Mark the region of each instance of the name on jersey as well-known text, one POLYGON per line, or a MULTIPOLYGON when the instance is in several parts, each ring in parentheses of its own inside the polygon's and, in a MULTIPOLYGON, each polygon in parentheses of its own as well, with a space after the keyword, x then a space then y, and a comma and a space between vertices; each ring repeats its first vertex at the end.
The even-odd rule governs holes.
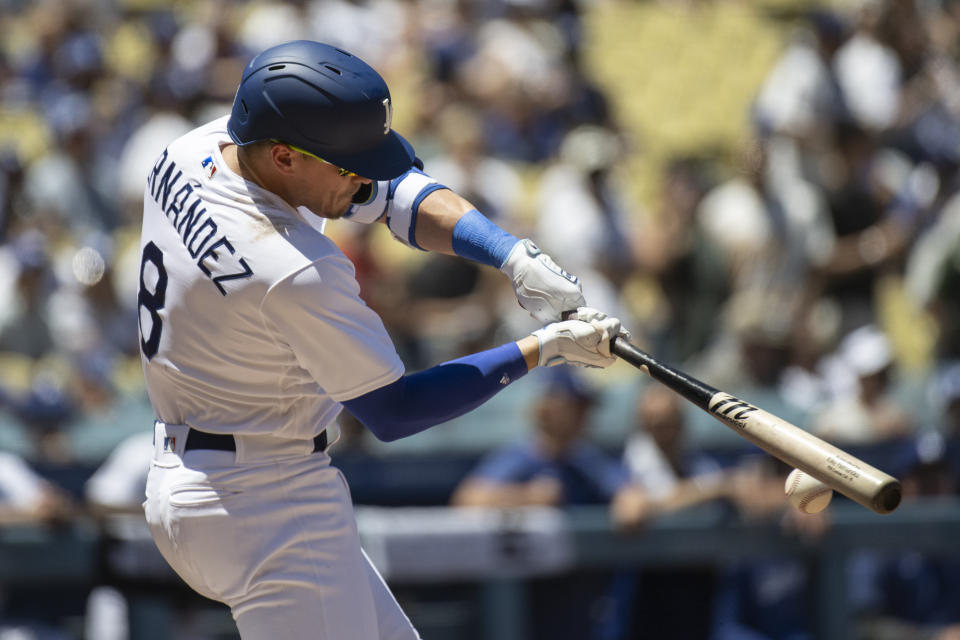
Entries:
POLYGON ((233 280, 251 277, 253 272, 244 258, 237 255, 234 247, 225 234, 220 233, 216 222, 210 217, 197 192, 201 187, 200 183, 187 179, 173 161, 168 159, 168 153, 165 149, 148 177, 148 187, 150 195, 176 230, 191 258, 196 260, 196 265, 213 283, 224 297, 227 293, 222 283, 233 280))

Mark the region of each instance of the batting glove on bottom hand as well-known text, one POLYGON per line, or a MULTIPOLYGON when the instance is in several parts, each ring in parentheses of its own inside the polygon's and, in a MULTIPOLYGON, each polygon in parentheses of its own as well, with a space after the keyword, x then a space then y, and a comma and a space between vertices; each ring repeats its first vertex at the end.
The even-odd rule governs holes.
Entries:
POLYGON ((580 307, 585 304, 579 279, 563 270, 548 255, 541 252, 537 245, 528 239, 522 239, 514 245, 500 269, 511 281, 519 304, 541 323, 558 321, 564 311, 580 307))
POLYGON ((577 318, 550 324, 532 333, 538 338, 540 349, 538 366, 552 366, 565 363, 598 368, 605 368, 614 363, 616 359, 610 352, 610 342, 612 338, 624 334, 619 319, 610 317, 594 309, 583 307, 577 310, 577 318))

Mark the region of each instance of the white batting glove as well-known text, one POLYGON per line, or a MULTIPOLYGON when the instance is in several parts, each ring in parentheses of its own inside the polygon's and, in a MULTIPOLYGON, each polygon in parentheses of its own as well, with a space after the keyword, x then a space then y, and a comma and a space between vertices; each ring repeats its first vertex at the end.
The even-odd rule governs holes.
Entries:
MULTIPOLYGON (((594 308, 586 307, 579 307, 573 316, 570 314, 565 314, 564 318, 571 319, 575 319, 586 322, 591 322, 597 320, 605 320, 609 318, 607 314, 594 308)), ((611 337, 619 337, 629 341, 633 335, 621 325, 616 333, 611 334, 611 337)), ((621 321, 614 318, 619 326, 621 321)))
POLYGON ((538 366, 552 366, 565 363, 598 368, 605 368, 614 363, 616 359, 610 352, 610 339, 621 334, 621 321, 586 307, 578 309, 578 319, 568 320, 550 324, 532 333, 538 338, 540 350, 538 366), (579 319, 581 310, 584 317, 593 317, 589 320, 579 319))
POLYGON ((584 306, 585 302, 578 278, 562 269, 546 254, 542 253, 538 247, 529 239, 522 239, 514 245, 500 269, 510 280, 514 288, 519 304, 541 323, 560 321, 562 312, 584 306))

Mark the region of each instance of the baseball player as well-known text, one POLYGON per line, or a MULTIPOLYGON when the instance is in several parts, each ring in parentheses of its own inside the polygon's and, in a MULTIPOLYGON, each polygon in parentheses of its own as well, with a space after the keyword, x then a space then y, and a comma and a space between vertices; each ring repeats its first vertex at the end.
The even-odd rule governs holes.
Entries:
POLYGON ((527 240, 519 240, 492 224, 463 199, 419 169, 411 144, 391 129, 392 105, 386 83, 371 67, 345 51, 317 42, 294 41, 261 52, 245 67, 230 115, 208 123, 172 142, 156 161, 145 188, 138 303, 143 369, 156 416, 153 460, 147 479, 145 513, 157 546, 170 564, 195 591, 229 605, 243 639, 408 640, 419 636, 360 547, 347 486, 326 453, 338 413, 345 408, 383 441, 405 437, 472 410, 535 366, 565 362, 598 367, 611 365, 610 338, 620 333, 620 321, 584 306, 579 283, 527 240), (407 375, 379 317, 360 298, 352 264, 322 230, 327 219, 385 223, 396 238, 414 248, 453 254, 498 268, 510 278, 520 304, 547 325, 520 340, 407 375), (562 312, 574 309, 576 318, 560 321, 562 312))

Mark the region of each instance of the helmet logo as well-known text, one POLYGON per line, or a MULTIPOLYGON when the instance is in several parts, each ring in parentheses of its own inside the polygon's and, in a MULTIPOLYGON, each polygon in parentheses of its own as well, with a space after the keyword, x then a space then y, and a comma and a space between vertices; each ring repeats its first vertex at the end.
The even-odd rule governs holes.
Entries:
POLYGON ((391 103, 389 98, 385 98, 382 102, 385 110, 385 116, 384 133, 385 135, 389 133, 391 128, 393 112, 391 103))

